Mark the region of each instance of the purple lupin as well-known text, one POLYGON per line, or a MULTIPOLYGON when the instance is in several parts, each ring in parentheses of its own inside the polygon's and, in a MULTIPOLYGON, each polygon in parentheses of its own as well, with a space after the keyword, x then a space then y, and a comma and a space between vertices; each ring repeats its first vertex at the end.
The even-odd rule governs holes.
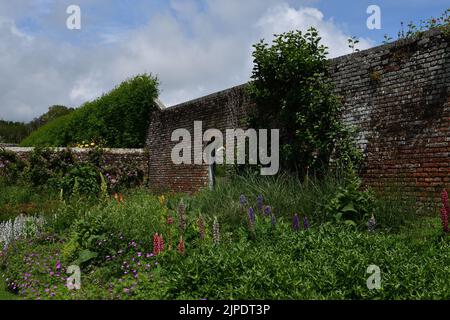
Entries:
POLYGON ((294 231, 299 231, 300 225, 299 221, 299 217, 298 214, 295 214, 293 218, 293 227, 294 231))
POLYGON ((310 227, 309 221, 307 217, 305 215, 303 218, 303 222, 304 230, 308 230, 310 227))

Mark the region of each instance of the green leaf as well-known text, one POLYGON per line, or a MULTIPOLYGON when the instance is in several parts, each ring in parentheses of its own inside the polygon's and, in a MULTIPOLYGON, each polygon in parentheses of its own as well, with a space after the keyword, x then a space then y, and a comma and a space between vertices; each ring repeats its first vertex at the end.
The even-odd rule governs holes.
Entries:
POLYGON ((98 255, 98 253, 88 250, 84 250, 80 252, 77 260, 76 260, 71 264, 80 265, 89 261, 97 257, 98 255))

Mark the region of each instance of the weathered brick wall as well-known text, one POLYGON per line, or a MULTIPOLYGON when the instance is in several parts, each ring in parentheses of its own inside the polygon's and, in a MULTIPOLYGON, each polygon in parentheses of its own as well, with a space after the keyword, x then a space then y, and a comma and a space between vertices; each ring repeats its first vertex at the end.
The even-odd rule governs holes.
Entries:
MULTIPOLYGON (((332 79, 336 86, 336 91, 342 98, 344 109, 343 118, 346 123, 355 126, 358 130, 358 142, 367 157, 362 175, 368 185, 378 186, 400 181, 405 183, 404 191, 414 192, 421 197, 426 197, 430 193, 435 195, 444 186, 450 187, 450 167, 448 158, 450 150, 450 131, 449 124, 450 116, 449 85, 450 75, 449 38, 438 31, 431 31, 416 39, 408 39, 330 60, 330 68, 332 79)), ((177 166, 172 163, 170 157, 171 151, 176 142, 171 142, 171 134, 174 129, 185 128, 192 132, 193 122, 201 119, 204 124, 203 129, 216 128, 222 130, 226 128, 242 127, 239 120, 244 118, 248 111, 253 105, 246 95, 243 85, 173 107, 158 111, 153 116, 149 131, 147 144, 150 153, 149 166, 149 181, 151 186, 176 191, 194 191, 208 185, 207 168, 203 166, 177 166)))
POLYGON ((449 99, 450 73, 449 38, 436 31, 432 31, 417 39, 408 39, 333 60, 331 69, 338 94, 342 97, 345 109, 343 117, 346 123, 357 127, 359 132, 359 143, 367 155, 362 175, 366 183, 373 186, 388 185, 394 183, 404 183, 403 191, 412 192, 423 199, 430 196, 436 197, 442 188, 450 185, 450 168, 449 164, 450 138, 449 116, 450 108, 449 99))
MULTIPOLYGON (((102 159, 103 159, 105 166, 117 167, 122 163, 135 163, 138 167, 144 173, 144 177, 148 177, 148 153, 143 149, 109 149, 105 148, 107 149, 103 149, 102 159)), ((23 160, 28 160, 30 155, 34 148, 10 147, 4 147, 5 150, 11 151, 15 153, 23 160)), ((74 148, 70 148, 77 160, 81 161, 85 161, 88 159, 89 149, 74 148)), ((53 151, 59 151, 65 148, 54 148, 53 151)))
MULTIPOLYGON (((242 127, 251 104, 242 86, 232 88, 160 111, 156 111, 153 115, 148 134, 147 145, 149 149, 149 185, 154 189, 168 190, 178 192, 193 192, 208 185, 208 167, 204 165, 174 165, 171 159, 171 150, 178 142, 171 142, 172 132, 176 129, 186 129, 190 131, 192 140, 200 137, 194 137, 194 121, 202 121, 204 131, 211 128, 219 129, 223 132, 227 129, 233 129, 242 127)), ((192 147, 192 160, 194 151, 192 147)))

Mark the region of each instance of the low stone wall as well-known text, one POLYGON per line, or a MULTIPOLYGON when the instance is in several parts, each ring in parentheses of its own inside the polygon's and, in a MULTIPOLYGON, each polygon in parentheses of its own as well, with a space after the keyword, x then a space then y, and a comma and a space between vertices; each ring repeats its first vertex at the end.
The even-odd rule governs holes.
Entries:
MULTIPOLYGON (((148 153, 143 149, 114 149, 104 148, 102 154, 105 165, 112 166, 117 166, 121 163, 128 163, 132 162, 136 163, 138 167, 144 174, 145 180, 148 176, 148 153)), ((88 156, 91 149, 74 148, 52 148, 52 150, 56 152, 69 149, 73 152, 78 161, 82 161, 86 160, 88 156)), ((29 157, 34 148, 10 147, 4 147, 5 150, 13 152, 19 156, 23 160, 28 160, 29 157)))

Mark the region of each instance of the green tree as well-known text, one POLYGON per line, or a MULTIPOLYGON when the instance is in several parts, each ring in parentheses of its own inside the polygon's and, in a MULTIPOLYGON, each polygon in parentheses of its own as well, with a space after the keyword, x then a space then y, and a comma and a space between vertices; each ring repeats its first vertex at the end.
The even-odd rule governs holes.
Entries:
POLYGON ((75 110, 73 108, 69 108, 65 106, 59 105, 54 105, 49 107, 48 111, 42 115, 40 117, 36 118, 28 124, 30 128, 31 131, 35 131, 35 130, 51 121, 52 121, 62 116, 66 115, 70 113, 75 110))
POLYGON ((251 116, 250 125, 259 128, 280 128, 280 158, 283 169, 297 173, 300 178, 305 177, 309 172, 327 168, 339 137, 343 135, 344 129, 340 119, 341 105, 338 99, 333 93, 333 88, 328 75, 327 62, 327 48, 319 43, 321 39, 314 28, 310 28, 305 34, 300 31, 292 31, 275 36, 272 46, 262 40, 254 46, 254 65, 250 87, 250 92, 257 105, 254 112, 251 116))
MULTIPOLYGON (((22 146, 38 146, 49 147, 72 146, 85 141, 95 141, 105 147, 120 148, 131 148, 140 147, 144 145, 151 113, 155 106, 154 100, 158 95, 158 82, 157 78, 147 74, 143 74, 127 80, 112 90, 93 101, 87 102, 72 112, 54 119, 34 132, 21 143, 22 146)), ((57 107, 56 111, 61 110, 57 107)))

